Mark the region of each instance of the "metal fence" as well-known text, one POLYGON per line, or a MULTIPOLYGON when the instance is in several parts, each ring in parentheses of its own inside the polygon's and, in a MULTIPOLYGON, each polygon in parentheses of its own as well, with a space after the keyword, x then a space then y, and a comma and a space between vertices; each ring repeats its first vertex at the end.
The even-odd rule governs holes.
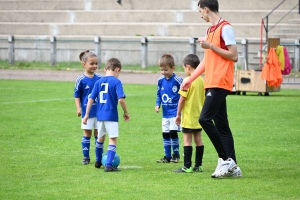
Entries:
MULTIPOLYGON (((7 38, 0 38, 0 60, 7 60, 11 65, 16 61, 37 61, 48 62, 52 65, 56 65, 57 62, 65 62, 78 61, 78 55, 84 50, 88 49, 93 51, 98 55, 99 63, 104 62, 111 57, 119 57, 123 64, 139 64, 143 69, 151 65, 157 65, 158 58, 164 53, 172 53, 176 64, 181 65, 183 58, 190 53, 196 54, 202 59, 204 52, 202 48, 199 48, 198 42, 193 38, 152 37, 110 38, 99 37, 89 38, 62 38, 50 37, 16 38, 12 35, 7 38)), ((251 69, 255 70, 259 69, 259 56, 258 51, 260 42, 250 41, 243 39, 237 42, 239 56, 239 60, 235 67, 246 70, 251 69)), ((284 76, 284 83, 293 84, 300 84, 298 77, 299 73, 299 57, 300 39, 298 38, 293 43, 283 42, 279 45, 285 46, 288 50, 293 68, 292 74, 284 76)))

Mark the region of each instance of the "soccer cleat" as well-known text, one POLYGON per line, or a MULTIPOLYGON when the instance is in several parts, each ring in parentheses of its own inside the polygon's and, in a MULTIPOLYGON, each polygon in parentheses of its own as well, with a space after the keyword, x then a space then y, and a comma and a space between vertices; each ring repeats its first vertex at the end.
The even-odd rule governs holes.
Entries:
POLYGON ((193 172, 203 172, 203 167, 202 166, 196 167, 197 166, 193 167, 193 172))
POLYGON ((165 156, 161 159, 156 161, 158 163, 170 163, 171 158, 169 158, 165 156))
POLYGON ((177 163, 178 163, 180 159, 180 155, 178 154, 173 154, 173 156, 170 160, 170 162, 177 163))
POLYGON ((105 166, 104 168, 104 172, 119 172, 122 170, 119 170, 119 169, 115 167, 111 167, 105 166))
POLYGON ((97 162, 96 160, 95 164, 95 168, 101 168, 102 164, 101 162, 97 162))
POLYGON ((192 167, 188 168, 184 167, 181 168, 173 171, 176 173, 192 173, 193 171, 192 167))
POLYGON ((230 158, 229 159, 229 160, 224 161, 223 159, 219 158, 218 163, 218 165, 215 171, 211 176, 213 178, 223 178, 223 177, 228 175, 229 173, 230 175, 230 171, 236 170, 237 166, 234 160, 230 158))
POLYGON ((85 165, 89 164, 90 162, 90 158, 84 157, 82 161, 82 164, 85 165))
POLYGON ((230 173, 226 176, 231 177, 241 177, 242 176, 242 172, 240 168, 240 167, 237 166, 236 168, 228 172, 230 173))

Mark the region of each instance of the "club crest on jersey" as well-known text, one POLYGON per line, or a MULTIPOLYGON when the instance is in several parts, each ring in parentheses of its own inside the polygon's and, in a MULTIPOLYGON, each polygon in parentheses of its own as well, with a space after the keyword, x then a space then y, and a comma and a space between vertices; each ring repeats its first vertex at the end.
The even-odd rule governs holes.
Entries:
POLYGON ((172 88, 173 93, 174 92, 177 92, 178 90, 177 86, 175 84, 172 88))

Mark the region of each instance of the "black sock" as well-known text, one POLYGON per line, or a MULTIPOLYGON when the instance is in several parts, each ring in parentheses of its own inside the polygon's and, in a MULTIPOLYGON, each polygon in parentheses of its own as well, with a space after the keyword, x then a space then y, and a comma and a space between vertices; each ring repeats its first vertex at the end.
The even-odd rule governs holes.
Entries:
POLYGON ((197 167, 202 166, 202 162, 204 151, 204 146, 196 146, 195 162, 195 167, 197 167))
POLYGON ((193 148, 192 146, 184 146, 184 165, 186 168, 190 168, 192 164, 191 160, 192 156, 193 148))

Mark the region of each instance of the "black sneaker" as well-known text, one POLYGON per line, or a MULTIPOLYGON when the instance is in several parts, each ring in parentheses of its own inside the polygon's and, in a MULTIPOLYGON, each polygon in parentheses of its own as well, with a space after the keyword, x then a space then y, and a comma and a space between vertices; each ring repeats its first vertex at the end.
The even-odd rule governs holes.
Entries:
POLYGON ((119 168, 113 167, 109 167, 105 166, 104 168, 104 172, 119 172, 122 170, 117 169, 119 168))
POLYGON ((193 172, 203 172, 203 167, 202 166, 196 167, 197 166, 193 167, 193 172))
POLYGON ((178 154, 173 154, 173 156, 170 160, 170 162, 177 163, 178 163, 180 159, 180 155, 178 154))
POLYGON ((158 163, 170 163, 171 158, 169 158, 165 156, 163 158, 156 161, 158 163))
POLYGON ((90 162, 90 158, 88 158, 84 157, 82 161, 82 164, 85 165, 89 164, 90 162))
POLYGON ((101 162, 97 162, 96 160, 95 164, 95 168, 101 168, 102 164, 101 162))
POLYGON ((173 171, 176 173, 192 173, 193 171, 192 167, 189 168, 183 167, 181 168, 180 168, 176 170, 173 171))

